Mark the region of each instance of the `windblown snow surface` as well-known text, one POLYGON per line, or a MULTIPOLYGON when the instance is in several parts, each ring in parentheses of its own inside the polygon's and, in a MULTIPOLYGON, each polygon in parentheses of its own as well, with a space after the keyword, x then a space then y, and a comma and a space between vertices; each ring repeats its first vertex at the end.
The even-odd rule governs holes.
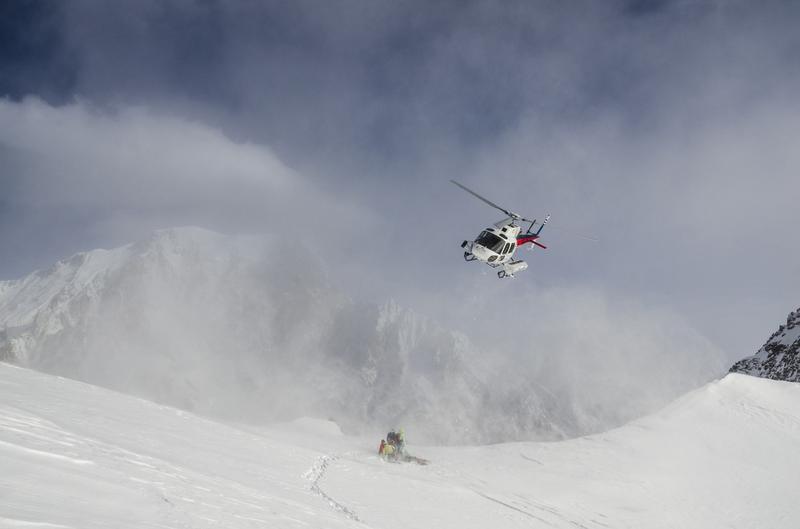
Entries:
POLYGON ((733 374, 687 394, 660 412, 606 433, 565 441, 448 448, 415 446, 409 431, 409 452, 431 460, 430 466, 384 463, 374 454, 378 439, 345 437, 334 423, 304 419, 255 431, 210 421, 189 413, 83 383, 0 363, 0 527, 144 528, 271 527, 484 528, 488 527, 639 528, 796 528, 799 517, 800 458, 795 457, 800 441, 800 385, 733 374))

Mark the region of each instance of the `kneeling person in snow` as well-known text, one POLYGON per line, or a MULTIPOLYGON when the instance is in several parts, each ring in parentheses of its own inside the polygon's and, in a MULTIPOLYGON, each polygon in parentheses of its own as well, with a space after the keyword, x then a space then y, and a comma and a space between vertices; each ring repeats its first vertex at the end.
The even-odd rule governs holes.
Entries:
POLYGON ((386 438, 387 444, 392 446, 399 455, 403 455, 404 451, 404 444, 405 446, 403 430, 401 428, 397 433, 393 430, 388 433, 386 438))
POLYGON ((382 439, 379 449, 379 455, 387 459, 397 459, 398 453, 395 448, 393 444, 389 443, 382 439))
POLYGON ((387 435, 386 440, 382 439, 379 449, 379 455, 389 461, 400 462, 414 462, 421 465, 427 465, 430 461, 418 457, 409 455, 405 451, 405 438, 403 429, 402 428, 397 431, 390 431, 387 435))

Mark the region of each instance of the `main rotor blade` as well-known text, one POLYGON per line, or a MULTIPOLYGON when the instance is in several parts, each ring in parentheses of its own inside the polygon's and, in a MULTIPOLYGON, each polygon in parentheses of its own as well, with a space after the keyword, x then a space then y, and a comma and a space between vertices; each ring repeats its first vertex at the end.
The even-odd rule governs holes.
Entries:
POLYGON ((451 182, 467 192, 491 206, 503 212, 510 217, 514 219, 520 219, 519 215, 505 209, 497 205, 461 184, 456 181, 451 179, 451 182))

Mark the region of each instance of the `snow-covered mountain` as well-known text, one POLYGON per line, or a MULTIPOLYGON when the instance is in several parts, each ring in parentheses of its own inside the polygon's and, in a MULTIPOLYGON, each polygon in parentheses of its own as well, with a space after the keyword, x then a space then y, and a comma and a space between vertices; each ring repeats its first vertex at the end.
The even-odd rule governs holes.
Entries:
POLYGON ((800 382, 800 309, 790 313, 785 324, 780 325, 779 329, 771 336, 755 355, 740 360, 731 367, 730 372, 746 374, 766 378, 796 382, 800 382))
POLYGON ((244 405, 244 388, 258 386, 264 366, 255 372, 267 350, 274 357, 289 353, 320 330, 301 326, 306 320, 295 318, 300 313, 313 320, 326 316, 325 305, 334 303, 311 259, 288 242, 225 237, 204 230, 185 228, 157 232, 148 240, 109 251, 99 250, 83 253, 17 281, 3 283, 0 289, 0 355, 20 364, 138 394, 185 407, 211 412, 228 410, 231 404, 244 405), (286 252, 298 258, 289 278, 280 263, 286 252), (307 287, 286 292, 289 282, 302 280, 307 287), (280 274, 284 281, 265 281, 280 274))
POLYGON ((384 463, 376 455, 377 439, 345 436, 331 423, 311 419, 256 429, 235 428, 182 411, 71 380, 0 364, 0 528, 49 527, 86 529, 172 527, 211 528, 379 527, 387 529, 442 528, 634 528, 639 529, 796 528, 800 513, 797 496, 800 459, 793 456, 800 441, 800 385, 733 374, 690 393, 659 412, 607 433, 561 442, 528 442, 476 447, 420 447, 414 431, 408 430, 408 452, 432 460, 429 466, 384 463))
POLYGON ((104 386, 211 415, 257 421, 286 419, 306 414, 335 417, 341 424, 354 428, 369 424, 413 423, 439 440, 473 431, 485 387, 468 366, 469 341, 391 303, 380 306, 355 303, 330 285, 317 259, 305 248, 285 239, 225 236, 194 227, 157 231, 147 240, 116 249, 85 252, 20 280, 0 282, 0 359, 104 386))
MULTIPOLYGON (((307 415, 335 419, 348 433, 403 425, 430 443, 478 443, 528 439, 558 439, 608 429, 647 412, 711 378, 715 373, 697 368, 698 360, 679 350, 659 363, 657 369, 644 369, 635 351, 624 361, 599 358, 586 364, 573 360, 543 361, 537 373, 497 354, 478 354, 469 339, 394 303, 374 304, 355 301, 329 279, 324 265, 307 248, 285 237, 227 236, 194 227, 157 231, 148 239, 116 249, 84 252, 19 280, 0 282, 0 358, 23 366, 96 384, 214 417, 259 423, 307 415), (618 376, 626 370, 648 376, 618 376)), ((591 340, 577 346, 595 347, 591 340)))

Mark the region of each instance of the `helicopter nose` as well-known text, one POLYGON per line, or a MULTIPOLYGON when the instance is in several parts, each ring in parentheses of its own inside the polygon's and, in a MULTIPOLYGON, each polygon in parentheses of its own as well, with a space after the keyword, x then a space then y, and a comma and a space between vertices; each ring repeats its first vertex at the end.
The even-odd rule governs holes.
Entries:
POLYGON ((484 260, 488 259, 488 250, 483 246, 478 244, 474 244, 472 250, 473 255, 479 259, 484 260))

